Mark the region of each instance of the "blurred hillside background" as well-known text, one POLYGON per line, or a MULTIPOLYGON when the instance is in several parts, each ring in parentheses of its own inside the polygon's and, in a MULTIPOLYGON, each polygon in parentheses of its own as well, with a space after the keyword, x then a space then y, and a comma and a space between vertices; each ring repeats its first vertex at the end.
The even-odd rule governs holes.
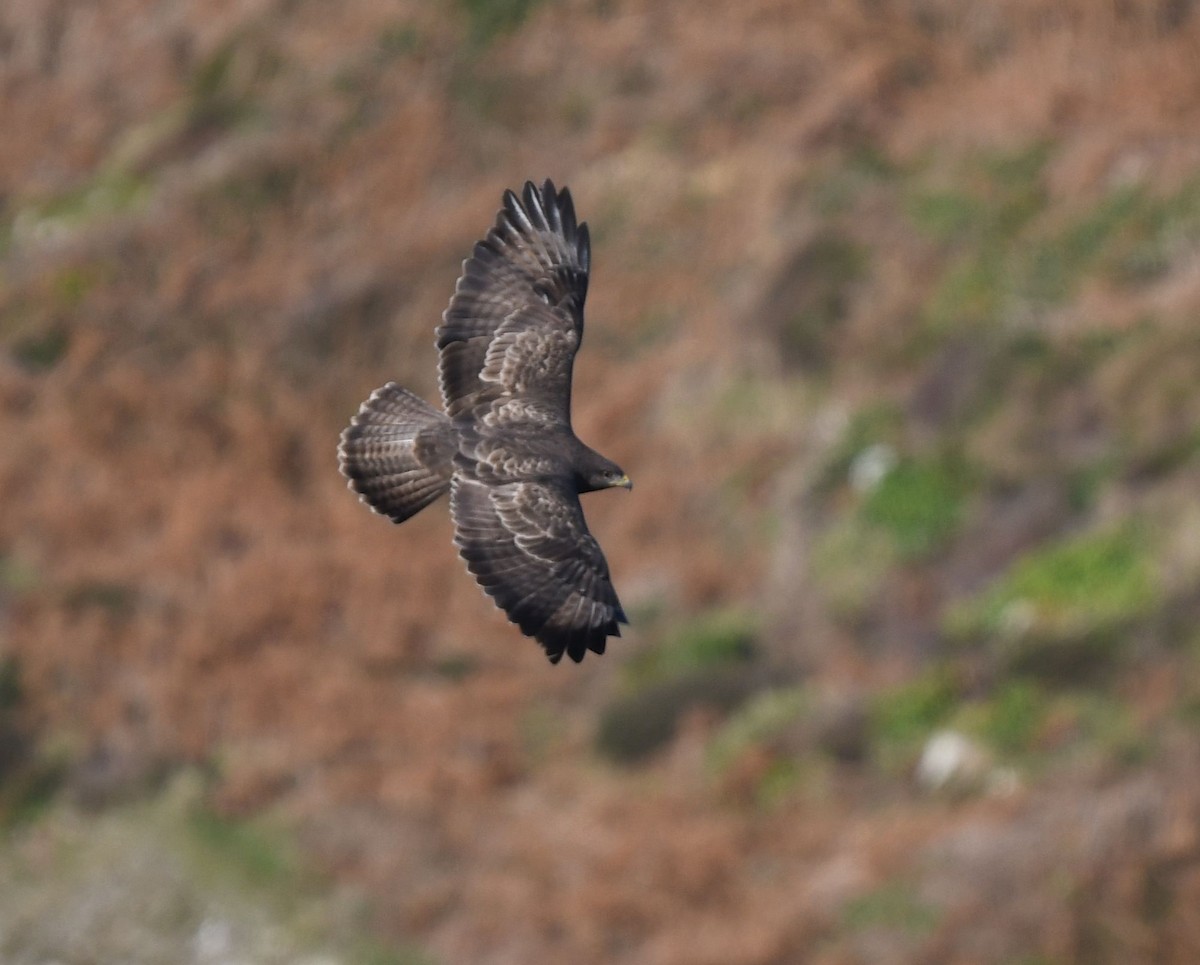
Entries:
POLYGON ((738 4, 641 0, 219 0, 4 0, 0 23, 0 959, 7 963, 795 963, 1194 963, 1200 955, 1200 12, 1193 0, 748 0, 738 4), (444 503, 397 529, 360 506, 336 471, 337 434, 369 390, 391 378, 436 399, 433 333, 469 247, 490 224, 504 188, 548 176, 569 186, 594 235, 588 335, 576 371, 575 420, 580 436, 627 468, 637 488, 584 501, 634 625, 606 656, 555 668, 486 601, 455 554, 444 503))

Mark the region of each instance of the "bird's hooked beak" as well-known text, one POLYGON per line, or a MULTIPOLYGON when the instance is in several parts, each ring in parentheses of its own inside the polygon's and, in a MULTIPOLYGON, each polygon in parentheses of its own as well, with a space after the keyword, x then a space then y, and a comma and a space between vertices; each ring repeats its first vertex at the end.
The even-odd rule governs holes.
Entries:
POLYGON ((618 479, 614 480, 611 484, 613 488, 624 488, 632 492, 633 485, 627 474, 622 474, 618 479))

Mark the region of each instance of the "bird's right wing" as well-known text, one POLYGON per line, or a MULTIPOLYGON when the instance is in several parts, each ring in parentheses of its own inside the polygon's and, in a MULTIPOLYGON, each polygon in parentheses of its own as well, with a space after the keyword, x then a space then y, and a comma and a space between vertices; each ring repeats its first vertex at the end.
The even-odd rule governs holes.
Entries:
POLYGON ((437 333, 441 390, 446 411, 452 419, 469 419, 475 422, 569 424, 572 364, 581 339, 590 260, 590 242, 586 224, 577 224, 570 193, 547 180, 540 188, 527 181, 520 197, 508 190, 496 222, 463 265, 463 271, 437 333))

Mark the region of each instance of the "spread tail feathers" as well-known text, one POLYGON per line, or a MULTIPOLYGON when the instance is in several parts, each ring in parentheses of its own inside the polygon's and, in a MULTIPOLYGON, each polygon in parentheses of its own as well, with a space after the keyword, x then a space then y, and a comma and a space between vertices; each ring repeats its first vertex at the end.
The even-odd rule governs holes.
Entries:
POLYGON ((457 446, 453 425, 442 412, 390 381, 372 393, 342 433, 338 450, 340 470, 349 479, 349 486, 372 509, 399 524, 448 491, 453 468, 452 458, 457 446))

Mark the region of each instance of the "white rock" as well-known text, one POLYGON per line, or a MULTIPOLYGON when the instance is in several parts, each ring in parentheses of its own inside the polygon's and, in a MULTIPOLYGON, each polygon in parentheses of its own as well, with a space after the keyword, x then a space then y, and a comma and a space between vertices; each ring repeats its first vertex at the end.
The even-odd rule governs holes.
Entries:
POLYGON ((193 952, 196 960, 200 962, 225 962, 233 949, 233 929, 228 921, 218 918, 206 917, 199 925, 192 939, 193 952))
POLYGON ((971 739, 956 731, 944 730, 934 733, 926 742, 916 768, 916 777, 919 784, 928 790, 938 790, 953 786, 961 787, 980 784, 986 775, 989 765, 987 753, 971 739))
POLYGON ((861 493, 869 492, 881 483, 897 464, 898 456, 892 447, 884 443, 876 443, 865 448, 856 455, 851 463, 848 473, 850 485, 857 491, 861 493))

